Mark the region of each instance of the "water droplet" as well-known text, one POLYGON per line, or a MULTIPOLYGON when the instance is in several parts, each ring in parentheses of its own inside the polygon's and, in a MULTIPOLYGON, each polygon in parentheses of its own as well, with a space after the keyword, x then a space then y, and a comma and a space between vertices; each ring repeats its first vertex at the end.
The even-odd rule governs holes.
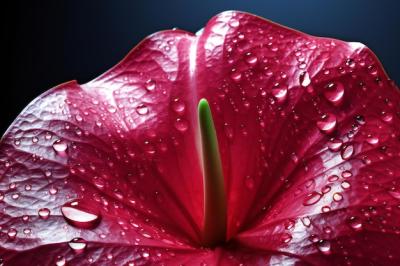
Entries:
POLYGON ((140 115, 144 115, 148 114, 149 111, 147 106, 143 104, 141 104, 136 107, 136 112, 140 115))
POLYGON ((187 131, 187 130, 189 126, 188 122, 184 119, 180 118, 177 118, 175 122, 175 127, 178 131, 183 132, 187 131))
POLYGON ((287 88, 275 88, 273 89, 272 90, 272 94, 276 99, 278 102, 282 102, 286 100, 288 92, 287 88))
POLYGON ((83 118, 78 114, 74 116, 76 117, 75 118, 77 122, 82 122, 83 120, 83 118))
POLYGON ((76 237, 78 238, 73 238, 68 244, 70 248, 74 251, 75 254, 79 254, 83 253, 87 245, 87 241, 82 238, 76 237))
POLYGON ((46 220, 49 218, 50 214, 50 210, 47 208, 42 208, 38 210, 38 214, 41 219, 46 220))
POLYGON ((256 56, 255 56, 249 52, 250 53, 246 53, 246 60, 245 58, 246 62, 250 65, 253 65, 257 63, 257 59, 258 60, 256 56))
POLYGON ((289 219, 285 221, 284 226, 286 230, 289 230, 293 228, 295 224, 295 220, 291 219, 289 219))
POLYGON ((306 227, 310 227, 311 223, 311 222, 310 218, 306 217, 305 217, 301 218, 301 220, 302 224, 306 227))
POLYGON ((292 240, 292 236, 291 235, 287 233, 283 233, 281 236, 281 239, 282 243, 288 243, 292 240))
POLYGON ((321 209, 322 212, 325 213, 329 212, 331 209, 329 206, 323 206, 321 209))
POLYGON ((14 228, 10 228, 7 232, 8 237, 10 240, 14 240, 16 237, 18 233, 18 231, 14 228))
POLYGON ((116 108, 116 107, 112 105, 108 105, 107 107, 107 111, 110 113, 115 113, 117 109, 116 108))
POLYGON ((351 228, 356 231, 358 231, 362 230, 362 223, 358 217, 353 216, 349 218, 348 223, 351 228))
POLYGON ((375 145, 379 143, 379 138, 371 136, 372 135, 369 135, 366 140, 367 142, 368 143, 372 145, 375 145))
POLYGON ((389 190, 388 191, 389 195, 390 195, 394 198, 400 200, 400 189, 398 188, 393 187, 389 190))
POLYGON ((234 69, 232 69, 231 78, 233 81, 237 82, 241 80, 242 74, 234 69))
POLYGON ((57 194, 58 190, 57 188, 52 186, 52 187, 49 188, 49 193, 50 195, 54 195, 57 194))
POLYGON ((15 145, 18 146, 22 143, 21 142, 19 139, 15 139, 14 142, 15 145))
POLYGON ((350 182, 346 181, 344 181, 341 183, 341 187, 344 189, 349 189, 351 186, 350 182))
POLYGON ((32 143, 37 143, 39 139, 37 137, 33 137, 32 139, 32 143))
POLYGON ((346 170, 342 172, 341 176, 344 178, 348 178, 352 176, 353 175, 351 171, 347 170, 346 170))
POLYGON ((317 247, 321 253, 326 254, 324 255, 329 255, 331 252, 331 245, 329 241, 328 240, 324 240, 322 239, 317 242, 317 247))
POLYGON ((355 66, 355 61, 353 59, 349 58, 346 60, 346 65, 351 68, 354 68, 355 66))
POLYGON ((146 82, 145 86, 148 91, 153 91, 155 89, 156 85, 155 81, 151 79, 148 79, 146 82))
POLYGON ((344 200, 343 199, 343 197, 341 193, 337 192, 338 193, 334 193, 333 196, 333 200, 337 202, 344 200))
POLYGON ((185 104, 178 99, 174 99, 172 103, 172 109, 178 114, 183 114, 185 110, 185 104))
POLYGON ((331 82, 327 84, 324 89, 324 95, 326 99, 330 102, 335 105, 338 105, 342 101, 344 93, 344 86, 340 83, 338 82, 336 83, 331 82))
POLYGON ((389 123, 392 122, 393 118, 393 114, 383 111, 381 114, 381 119, 385 122, 389 123))
POLYGON ((56 261, 56 266, 65 266, 66 264, 66 259, 62 256, 57 256, 56 261))
POLYGON ((366 123, 365 120, 364 116, 360 115, 357 115, 355 118, 356 122, 360 125, 364 125, 366 123))
POLYGON ((68 147, 66 142, 62 140, 58 140, 54 142, 52 146, 55 151, 59 154, 65 154, 65 153, 67 149, 67 147, 68 147))
POLYGON ((231 19, 229 22, 229 25, 234 28, 238 27, 240 25, 239 21, 235 19, 231 19))
POLYGON ((338 139, 331 139, 328 143, 328 148, 332 151, 334 152, 339 151, 342 146, 343 142, 342 140, 338 139))
POLYGON ((303 73, 302 71, 299 77, 300 85, 303 87, 308 87, 306 86, 310 85, 311 81, 310 77, 307 71, 303 71, 303 73))
POLYGON ((331 188, 329 185, 325 185, 321 190, 322 193, 325 194, 329 192, 330 192, 331 188))
POLYGON ((95 207, 89 203, 84 202, 80 200, 75 200, 65 204, 61 207, 61 211, 66 221, 73 226, 78 228, 91 229, 97 226, 101 220, 101 216, 99 210, 95 207))
POLYGON ((320 121, 317 121, 317 126, 322 133, 328 134, 334 131, 337 123, 336 116, 332 114, 326 114, 322 116, 320 121))
POLYGON ((350 145, 345 145, 341 151, 341 156, 343 160, 347 160, 352 156, 354 152, 354 148, 352 144, 348 144, 350 145))
POLYGON ((314 191, 315 192, 312 192, 307 195, 306 196, 303 202, 304 207, 305 206, 309 206, 312 205, 316 203, 321 199, 322 195, 322 194, 319 193, 314 191))

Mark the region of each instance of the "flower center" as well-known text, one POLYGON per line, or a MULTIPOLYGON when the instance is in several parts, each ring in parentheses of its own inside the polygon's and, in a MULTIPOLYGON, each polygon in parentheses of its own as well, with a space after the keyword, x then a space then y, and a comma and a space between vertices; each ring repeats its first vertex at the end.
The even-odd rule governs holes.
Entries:
POLYGON ((219 244, 224 243, 226 239, 227 217, 226 195, 225 192, 224 180, 217 138, 211 111, 207 100, 201 99, 198 105, 198 113, 200 129, 202 153, 203 176, 204 192, 204 216, 202 238, 202 244, 207 247, 214 247, 219 244))

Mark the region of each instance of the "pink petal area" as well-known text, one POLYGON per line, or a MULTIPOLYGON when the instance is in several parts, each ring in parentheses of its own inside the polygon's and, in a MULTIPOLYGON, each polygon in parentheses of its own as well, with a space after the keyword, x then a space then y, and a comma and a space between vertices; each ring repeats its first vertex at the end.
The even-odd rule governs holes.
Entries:
POLYGON ((221 14, 211 20, 200 38, 198 46, 206 49, 198 52, 199 78, 199 96, 208 98, 213 107, 228 188, 229 202, 229 233, 232 237, 239 231, 244 231, 235 239, 241 243, 260 250, 286 252, 314 264, 334 262, 341 265, 351 261, 356 265, 374 261, 383 265, 399 264, 400 258, 395 250, 400 238, 399 176, 400 172, 400 95, 397 87, 388 79, 376 57, 363 45, 322 38, 315 38, 280 26, 251 15, 233 12, 221 14), (329 144, 335 141, 342 144, 339 148, 329 149, 329 144), (315 234, 320 239, 314 243, 308 239, 315 234))
POLYGON ((190 91, 187 48, 193 40, 193 35, 179 31, 166 31, 151 36, 138 45, 122 62, 105 74, 91 82, 82 86, 73 81, 61 85, 47 92, 32 102, 15 121, 2 139, 0 149, 1 200, 0 205, 2 210, 0 239, 3 250, 23 251, 70 240, 78 236, 90 242, 128 246, 171 247, 178 249, 189 249, 188 245, 198 241, 203 212, 203 198, 201 170, 196 145, 195 135, 197 102, 193 104, 190 91), (82 202, 77 209, 61 206, 77 199, 82 202))
POLYGON ((396 250, 400 235, 400 185, 399 92, 393 82, 389 81, 376 57, 361 44, 314 37, 286 28, 252 15, 235 11, 223 13, 213 18, 198 36, 180 31, 167 31, 154 34, 143 41, 118 65, 92 82, 80 85, 73 81, 60 85, 37 98, 20 114, 2 139, 0 145, 0 247, 0 259, 11 265, 21 265, 27 262, 45 265, 86 265, 91 262, 103 265, 155 264, 218 265, 254 264, 339 265, 349 263, 362 266, 371 261, 376 264, 395 265, 400 263, 396 250), (197 102, 204 97, 210 102, 218 135, 228 198, 228 236, 231 242, 214 250, 198 248, 203 215, 203 193, 197 129, 197 102), (77 238, 74 248, 83 250, 74 250, 68 243, 77 238))

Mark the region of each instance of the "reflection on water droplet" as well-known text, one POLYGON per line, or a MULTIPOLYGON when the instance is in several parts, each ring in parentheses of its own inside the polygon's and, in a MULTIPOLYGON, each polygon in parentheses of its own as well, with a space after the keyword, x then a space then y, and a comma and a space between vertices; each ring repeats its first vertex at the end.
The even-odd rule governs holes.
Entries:
POLYGON ((340 104, 343 98, 344 94, 344 86, 340 83, 338 82, 336 83, 331 82, 327 84, 324 89, 324 95, 327 100, 333 104, 336 105, 340 104))
POLYGON ((379 143, 379 138, 371 136, 372 135, 369 135, 366 140, 367 142, 368 143, 372 145, 375 145, 379 143))
POLYGON ((176 97, 172 103, 172 109, 178 114, 183 114, 185 110, 185 104, 178 99, 176 97))
POLYGON ((328 181, 330 182, 334 182, 339 180, 339 177, 336 175, 330 175, 332 176, 328 177, 328 181))
POLYGON ((381 118, 384 122, 391 123, 393 119, 393 114, 383 111, 381 114, 381 118))
POLYGON ((148 91, 152 91, 154 90, 156 86, 155 81, 152 80, 152 79, 148 79, 150 80, 147 80, 145 86, 148 91))
POLYGON ((81 238, 77 237, 79 238, 74 238, 68 243, 69 247, 73 250, 75 254, 79 254, 83 253, 87 245, 87 242, 82 238, 81 238))
POLYGON ((342 172, 341 176, 344 178, 348 178, 352 176, 353 175, 351 171, 347 170, 346 170, 342 172))
POLYGON ((47 208, 42 208, 38 210, 38 214, 41 219, 45 220, 49 218, 50 214, 50 210, 47 208))
POLYGON ((343 160, 347 160, 348 159, 352 156, 354 152, 354 148, 352 144, 349 144, 344 146, 341 152, 341 156, 343 160))
POLYGON ((257 63, 257 59, 258 60, 256 56, 255 56, 249 52, 250 53, 246 53, 246 60, 245 58, 246 62, 250 65, 253 65, 257 63))
POLYGON ((312 205, 316 203, 321 199, 322 195, 322 194, 319 193, 314 191, 315 192, 312 192, 307 195, 306 196, 303 202, 304 207, 305 206, 309 206, 312 205))
POLYGON ((400 189, 398 188, 393 187, 388 191, 389 195, 390 195, 394 198, 400 200, 400 189))
POLYGON ((302 71, 299 77, 300 85, 303 87, 308 87, 306 86, 310 85, 311 81, 310 77, 307 71, 304 71, 303 73, 302 71))
POLYGON ((339 139, 331 139, 328 143, 328 148, 332 151, 336 152, 336 151, 340 150, 341 147, 343 143, 343 141, 339 139))
POLYGON ((344 181, 341 183, 341 187, 344 189, 349 189, 351 186, 350 182, 346 181, 344 181))
POLYGON ((18 232, 15 228, 11 228, 7 231, 7 235, 9 239, 10 240, 14 240, 16 237, 18 233, 18 232))
POLYGON ((343 197, 341 193, 337 192, 338 193, 334 193, 333 196, 333 200, 337 202, 344 200, 343 199, 343 197))
POLYGON ((329 255, 331 252, 331 245, 329 241, 328 240, 324 240, 322 239, 317 242, 317 247, 321 253, 326 254, 324 255, 329 255))
POLYGON ((233 81, 237 82, 241 80, 242 74, 234 69, 232 69, 231 78, 233 81))
POLYGON ((275 88, 273 89, 272 90, 272 94, 276 99, 278 102, 282 102, 286 100, 288 92, 287 88, 275 88))
POLYGON ((66 259, 62 256, 57 256, 56 261, 56 266, 65 266, 66 264, 66 259))
POLYGON ((302 224, 306 227, 310 227, 311 223, 311 222, 310 218, 306 217, 305 217, 301 218, 301 220, 302 224))
POLYGON ((235 19, 231 19, 229 22, 229 26, 233 27, 234 28, 238 27, 240 25, 239 21, 235 19))
POLYGON ((68 147, 66 142, 62 140, 58 140, 54 142, 52 146, 55 151, 60 155, 66 154, 65 153, 67 149, 67 147, 68 147))
POLYGON ((149 110, 148 111, 148 107, 143 104, 141 104, 136 107, 136 112, 140 115, 144 115, 148 114, 149 110))
POLYGON ((321 117, 321 120, 317 121, 317 126, 322 133, 328 134, 334 131, 337 123, 336 116, 332 114, 326 114, 321 117))
POLYGON ((187 131, 187 130, 189 126, 188 122, 184 119, 180 118, 177 118, 175 122, 175 127, 178 131, 183 132, 187 131))
POLYGON ((348 223, 351 228, 356 231, 358 231, 362 230, 362 223, 358 217, 353 216, 349 218, 348 223))
POLYGON ((100 223, 101 217, 99 210, 95 207, 89 203, 84 202, 80 200, 75 200, 64 204, 61 208, 61 212, 67 222, 74 227, 86 229, 91 229, 95 227, 100 223))
POLYGON ((288 243, 292 240, 292 236, 291 235, 287 233, 283 233, 281 236, 281 239, 282 243, 288 243))

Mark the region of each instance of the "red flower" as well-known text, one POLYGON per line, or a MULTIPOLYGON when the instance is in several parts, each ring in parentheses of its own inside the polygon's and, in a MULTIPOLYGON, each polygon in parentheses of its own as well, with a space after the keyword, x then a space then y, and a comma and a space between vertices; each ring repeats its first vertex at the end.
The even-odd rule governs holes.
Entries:
POLYGON ((205 28, 197 35, 178 30, 163 31, 146 38, 118 65, 98 78, 84 85, 71 81, 55 87, 37 98, 19 115, 1 140, 0 149, 0 227, 0 259, 7 265, 138 265, 153 264, 176 265, 293 265, 400 265, 400 222, 400 93, 394 83, 390 81, 374 54, 362 44, 309 36, 246 13, 225 12, 211 19, 205 28), (227 201, 226 242, 214 248, 202 248, 204 206, 202 162, 197 106, 202 97, 210 103, 217 134, 227 201))

